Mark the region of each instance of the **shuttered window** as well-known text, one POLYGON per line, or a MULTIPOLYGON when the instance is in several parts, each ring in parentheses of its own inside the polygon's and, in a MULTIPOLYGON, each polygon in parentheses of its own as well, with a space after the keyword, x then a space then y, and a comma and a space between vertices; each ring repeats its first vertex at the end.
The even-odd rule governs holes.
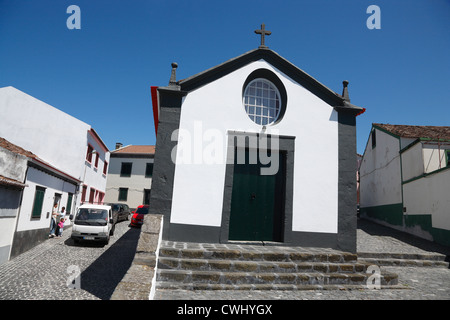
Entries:
POLYGON ((37 186, 36 187, 36 188, 33 206, 32 214, 31 218, 35 218, 39 219, 41 216, 44 198, 45 192, 45 188, 37 186))

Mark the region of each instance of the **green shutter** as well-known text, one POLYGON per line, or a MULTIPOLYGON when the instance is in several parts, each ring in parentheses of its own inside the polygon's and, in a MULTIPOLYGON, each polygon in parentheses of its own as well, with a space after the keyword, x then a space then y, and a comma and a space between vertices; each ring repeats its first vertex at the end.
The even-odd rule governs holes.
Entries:
POLYGON ((32 213, 32 218, 40 218, 41 216, 43 204, 44 196, 45 192, 45 188, 40 187, 36 186, 35 196, 34 201, 32 213))
POLYGON ((71 209, 72 203, 73 195, 74 194, 70 193, 69 192, 68 197, 66 208, 66 214, 70 214, 71 213, 71 209))

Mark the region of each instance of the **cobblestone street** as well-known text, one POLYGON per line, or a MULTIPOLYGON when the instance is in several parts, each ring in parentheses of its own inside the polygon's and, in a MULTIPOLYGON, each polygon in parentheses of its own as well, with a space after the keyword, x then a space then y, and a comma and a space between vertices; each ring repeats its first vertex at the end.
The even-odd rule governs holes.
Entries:
POLYGON ((76 244, 70 239, 71 229, 65 230, 62 238, 52 238, 0 266, 0 300, 108 300, 119 282, 128 269, 134 256, 140 230, 128 227, 128 221, 123 221, 116 225, 114 236, 112 236, 108 245, 93 243, 84 243, 76 244), (78 269, 80 289, 68 288, 67 283, 68 279, 74 278, 78 269), (72 270, 67 268, 74 266, 72 270))

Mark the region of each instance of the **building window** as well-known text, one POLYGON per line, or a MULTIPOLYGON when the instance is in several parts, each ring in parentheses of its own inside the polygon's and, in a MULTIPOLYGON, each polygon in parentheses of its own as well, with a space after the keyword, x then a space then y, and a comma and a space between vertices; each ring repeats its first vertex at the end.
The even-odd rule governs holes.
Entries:
POLYGON ((144 189, 144 195, 143 204, 145 205, 149 205, 150 203, 150 189, 144 189))
POLYGON ((39 219, 41 216, 44 198, 45 192, 45 188, 37 186, 36 187, 35 194, 32 212, 31 218, 35 218, 39 219))
POLYGON ((446 150, 446 155, 447 165, 445 166, 450 167, 450 150, 446 150))
POLYGON ((98 152, 97 154, 96 152, 95 165, 94 163, 95 168, 98 168, 99 156, 98 152))
POLYGON ((70 214, 71 213, 71 209, 72 203, 73 195, 72 193, 68 193, 68 198, 66 206, 66 214, 70 214))
POLYGON ((146 167, 145 177, 152 177, 153 171, 153 163, 148 163, 147 162, 146 167))
POLYGON ((109 163, 105 161, 104 163, 103 170, 103 174, 106 175, 107 175, 108 164, 109 163))
POLYGON ((85 202, 86 200, 87 186, 85 185, 83 185, 82 191, 81 202, 85 202))
POLYGON ((132 167, 132 163, 124 162, 121 165, 121 171, 120 176, 123 177, 130 177, 131 175, 132 167))
POLYGON ((372 149, 376 147, 376 131, 377 130, 373 129, 371 135, 371 139, 372 149))
POLYGON ((95 193, 96 190, 91 187, 90 190, 89 203, 93 204, 94 203, 95 193))
POLYGON ((262 78, 258 78, 251 81, 247 86, 245 90, 243 99, 244 101, 245 111, 251 120, 260 125, 266 125, 274 123, 279 117, 281 110, 281 96, 276 86, 271 82, 262 78))
POLYGON ((119 188, 119 192, 118 201, 127 201, 128 189, 129 188, 119 188))
POLYGON ((89 143, 88 146, 86 157, 86 160, 91 163, 92 161, 92 154, 94 150, 94 149, 89 143))

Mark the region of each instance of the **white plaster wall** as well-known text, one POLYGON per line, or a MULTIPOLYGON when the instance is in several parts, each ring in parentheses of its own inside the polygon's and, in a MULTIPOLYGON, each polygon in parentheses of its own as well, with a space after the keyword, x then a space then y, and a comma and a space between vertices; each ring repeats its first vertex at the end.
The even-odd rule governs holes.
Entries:
MULTIPOLYGON (((87 185, 88 187, 86 194, 86 199, 89 200, 90 189, 93 188, 97 190, 106 194, 106 189, 107 175, 103 174, 103 172, 105 161, 109 163, 110 159, 110 155, 109 151, 105 151, 104 149, 97 140, 93 138, 91 134, 87 134, 87 142, 92 146, 99 156, 98 164, 96 168, 95 164, 96 154, 93 154, 91 163, 85 160, 87 152, 87 143, 86 145, 82 162, 84 162, 86 167, 83 174, 84 178, 79 179, 82 180, 83 184, 87 185)), ((79 202, 77 198, 77 205, 79 205, 79 202)), ((81 193, 80 196, 81 199, 81 193)))
POLYGON ((111 157, 107 181, 105 202, 124 202, 131 208, 135 208, 138 206, 143 204, 144 194, 144 189, 151 189, 151 185, 152 177, 145 178, 146 167, 147 163, 153 163, 155 159, 127 158, 119 158, 111 157), (132 162, 132 168, 131 177, 120 177, 121 166, 122 162, 132 162), (118 201, 119 188, 128 188, 128 197, 126 202, 122 201, 118 201))
POLYGON ((450 198, 449 194, 450 186, 450 169, 448 169, 411 182, 403 185, 404 199, 404 204, 407 209, 407 215, 415 215, 432 214, 432 226, 438 228, 450 230, 450 198))
POLYGON ((10 151, 6 149, 0 147, 0 175, 12 179, 16 180, 20 182, 24 182, 27 166, 27 162, 28 158, 27 157, 10 151))
POLYGON ((295 156, 293 210, 293 231, 337 233, 338 161, 338 127, 336 111, 330 106, 265 61, 261 60, 249 64, 231 73, 188 94, 183 100, 180 124, 181 135, 176 152, 178 162, 175 170, 171 222, 175 223, 220 226, 222 213, 227 140, 227 131, 232 130, 248 132, 261 132, 261 127, 250 120, 245 111, 242 101, 242 87, 249 74, 256 69, 265 68, 274 72, 281 80, 286 88, 288 99, 286 111, 283 120, 276 124, 267 126, 266 134, 295 136, 295 156), (220 146, 211 157, 214 142, 220 146))
MULTIPOLYGON (((67 205, 68 193, 75 193, 75 185, 71 184, 37 169, 30 167, 28 170, 26 183, 28 186, 24 188, 23 195, 22 205, 20 209, 20 213, 17 227, 17 231, 31 230, 38 229, 49 228, 55 193, 61 194, 62 196, 58 208, 58 210, 67 205), (36 186, 46 187, 44 196, 44 200, 40 219, 32 219, 31 217, 34 201, 36 186)), ((72 204, 73 209, 74 204, 72 204)))
POLYGON ((442 168, 446 167, 446 161, 445 150, 450 148, 450 144, 446 143, 443 143, 439 145, 435 144, 428 144, 422 141, 423 147, 423 169, 425 173, 429 173, 442 168))
POLYGON ((422 143, 418 143, 413 146, 401 154, 402 160, 402 169, 403 181, 405 181, 421 175, 424 173, 424 164, 422 152, 422 143))
POLYGON ((0 112, 1 116, 0 123, 0 136, 21 147, 32 152, 45 161, 80 180, 84 165, 83 160, 86 153, 86 146, 87 132, 90 128, 89 125, 13 87, 0 88, 0 112))
POLYGON ((401 171, 399 149, 399 140, 394 137, 379 130, 376 130, 376 147, 372 149, 372 136, 370 135, 364 154, 360 169, 360 207, 368 207, 400 203, 402 202, 401 181, 401 171))
MULTIPOLYGON (((91 187, 102 192, 106 190, 106 175, 103 175, 103 169, 104 161, 109 161, 109 151, 105 151, 88 131, 92 128, 89 125, 13 87, 0 88, 0 136, 17 145, 32 152, 47 163, 79 180, 89 186, 87 196, 91 187), (100 155, 98 169, 85 160, 89 142, 100 155)), ((81 190, 79 195, 73 197, 77 206, 81 203, 81 190)))

